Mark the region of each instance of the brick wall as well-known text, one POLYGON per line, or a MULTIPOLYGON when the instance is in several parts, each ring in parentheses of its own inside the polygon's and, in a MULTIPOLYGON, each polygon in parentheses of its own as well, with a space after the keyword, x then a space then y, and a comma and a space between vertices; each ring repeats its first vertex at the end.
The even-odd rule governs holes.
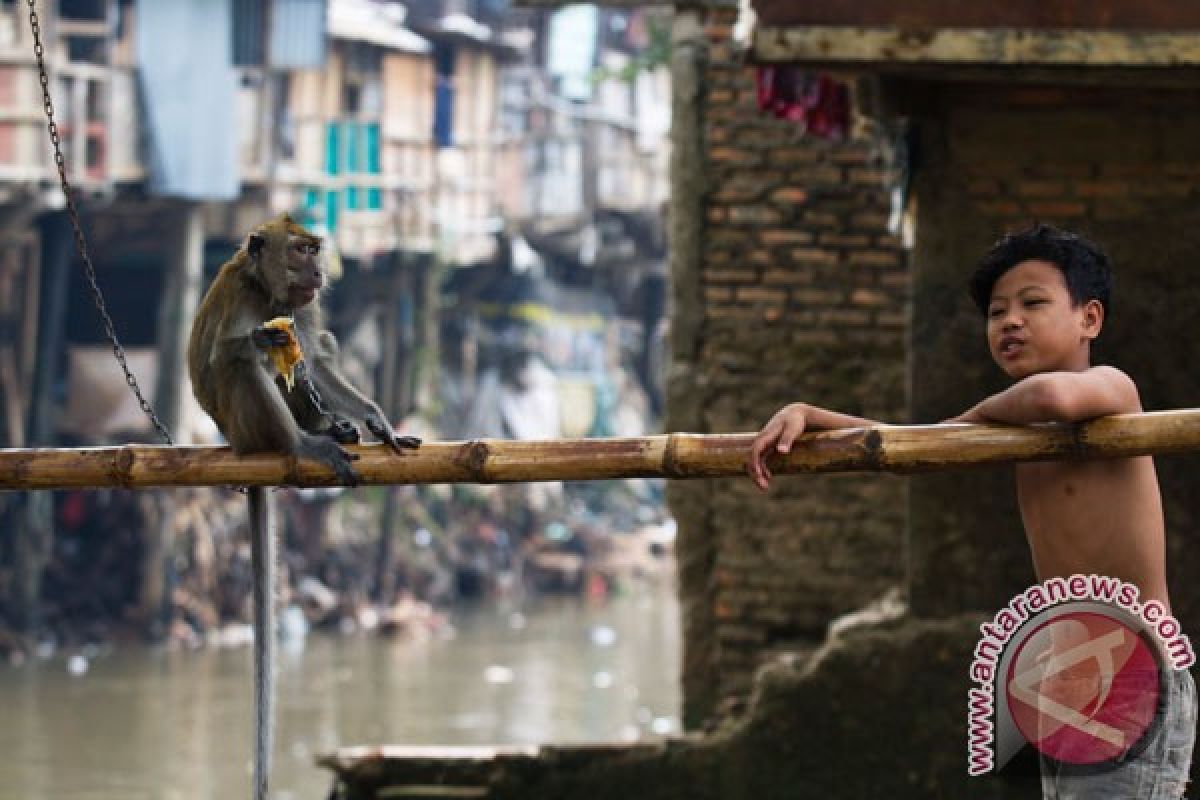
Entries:
MULTIPOLYGON (((699 243, 694 263, 677 267, 669 429, 709 432, 753 431, 786 402, 800 400, 888 421, 905 422, 909 283, 905 254, 897 237, 887 231, 892 170, 879 144, 863 138, 834 144, 804 137, 794 124, 762 115, 755 106, 754 70, 737 64, 729 39, 734 12, 713 10, 704 19, 697 98, 701 115, 700 159, 687 168, 702 171, 699 243)), ((831 617, 861 606, 903 580, 906 497, 903 479, 888 476, 781 477, 765 498, 746 480, 672 485, 670 499, 681 526, 681 590, 685 611, 684 718, 693 725, 719 709, 724 700, 746 696, 755 667, 774 650, 805 648, 820 640, 831 617)))

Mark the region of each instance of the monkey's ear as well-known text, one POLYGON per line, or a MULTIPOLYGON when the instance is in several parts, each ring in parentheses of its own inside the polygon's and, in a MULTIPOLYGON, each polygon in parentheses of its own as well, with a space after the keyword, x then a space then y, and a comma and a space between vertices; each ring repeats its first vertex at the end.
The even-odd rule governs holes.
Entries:
POLYGON ((260 253, 266 245, 266 238, 262 235, 258 233, 252 233, 248 236, 246 245, 247 253, 253 258, 257 258, 260 253))

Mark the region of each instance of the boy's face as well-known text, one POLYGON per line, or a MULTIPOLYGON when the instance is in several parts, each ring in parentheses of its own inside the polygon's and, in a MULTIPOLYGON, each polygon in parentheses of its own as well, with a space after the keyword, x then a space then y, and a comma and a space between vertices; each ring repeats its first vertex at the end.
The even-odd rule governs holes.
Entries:
POLYGON ((987 315, 987 335, 990 352, 997 363, 1010 377, 1018 380, 1036 373, 1060 370, 1078 371, 1089 367, 1090 342, 1099 333, 1103 320, 1103 308, 1098 300, 1091 300, 1074 307, 1062 272, 1056 265, 1042 260, 1028 260, 1018 264, 1002 275, 993 287, 987 315))

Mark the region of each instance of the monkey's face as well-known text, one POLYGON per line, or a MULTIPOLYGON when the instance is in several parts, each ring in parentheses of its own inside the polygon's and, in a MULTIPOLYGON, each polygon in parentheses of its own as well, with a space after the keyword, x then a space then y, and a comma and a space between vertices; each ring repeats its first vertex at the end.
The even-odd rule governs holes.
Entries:
POLYGON ((309 237, 289 235, 287 255, 287 278, 288 304, 294 308, 305 306, 314 300, 323 285, 323 275, 321 269, 319 240, 309 237))

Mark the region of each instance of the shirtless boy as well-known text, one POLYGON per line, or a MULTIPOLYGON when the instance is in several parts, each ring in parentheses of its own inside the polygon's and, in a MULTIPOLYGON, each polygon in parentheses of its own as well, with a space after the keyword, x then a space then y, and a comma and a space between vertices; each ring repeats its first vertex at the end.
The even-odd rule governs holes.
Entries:
MULTIPOLYGON (((982 259, 970 281, 971 296, 986 318, 986 336, 992 357, 1015 383, 944 423, 1019 424, 1046 422, 1077 422, 1111 414, 1142 411, 1137 388, 1129 377, 1112 366, 1090 366, 1090 344, 1101 331, 1108 305, 1112 273, 1106 255, 1086 239, 1043 224, 1002 238, 982 259)), ((1170 609, 1165 573, 1164 523, 1159 488, 1151 456, 1111 460, 1026 463, 1016 465, 1017 498, 1038 581, 1075 574, 1096 574, 1120 578, 1138 587, 1142 603, 1154 598, 1170 609)), ((1166 717, 1146 749, 1115 769, 1088 775, 1042 758, 1043 793, 1045 798, 1179 798, 1185 787, 1196 730, 1196 689, 1188 671, 1169 671, 1165 677, 1166 717)), ((758 487, 765 492, 772 477, 764 458, 771 447, 786 454, 802 432, 869 426, 882 423, 795 402, 778 411, 756 436, 745 468, 758 487)))

